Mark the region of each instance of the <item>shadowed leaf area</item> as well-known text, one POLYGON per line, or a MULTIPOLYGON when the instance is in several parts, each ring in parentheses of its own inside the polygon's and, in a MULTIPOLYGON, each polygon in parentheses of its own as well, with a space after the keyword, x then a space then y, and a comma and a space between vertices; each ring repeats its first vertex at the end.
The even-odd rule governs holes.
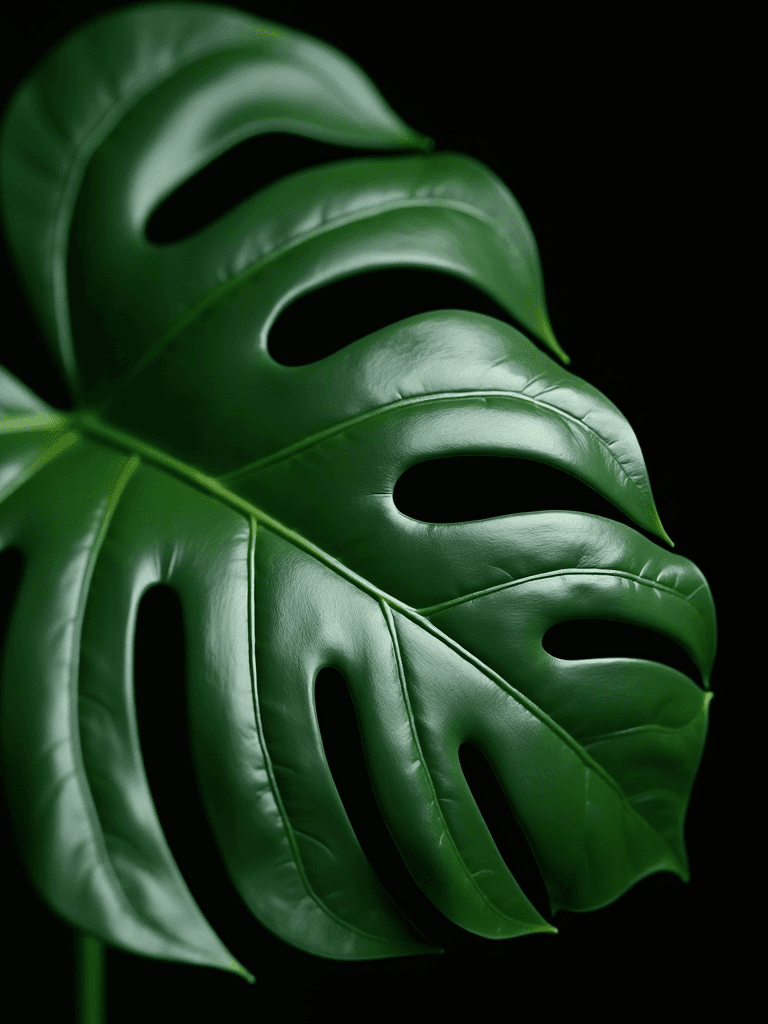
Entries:
MULTIPOLYGON (((477 939, 456 927, 430 903, 407 870, 377 805, 369 777, 353 703, 342 674, 337 669, 327 668, 319 672, 315 686, 315 699, 326 759, 351 824, 364 852, 399 909, 428 938, 447 948, 477 944, 477 939)), ((480 811, 507 866, 537 910, 546 918, 550 913, 546 889, 529 845, 486 758, 476 746, 465 742, 459 749, 461 768, 480 811)))
POLYGON ((527 897, 544 918, 550 918, 551 914, 546 888, 531 848, 503 792, 502 788, 487 759, 480 749, 472 743, 463 743, 459 749, 460 764, 468 785, 498 849, 505 863, 527 897))
POLYGON ((246 907, 226 872, 206 815, 197 785, 187 724, 185 632, 181 602, 170 586, 157 585, 148 589, 139 604, 134 647, 134 679, 137 716, 142 755, 154 802, 165 837, 192 893, 205 915, 238 959, 255 972, 258 967, 255 961, 257 951, 275 941, 246 907))

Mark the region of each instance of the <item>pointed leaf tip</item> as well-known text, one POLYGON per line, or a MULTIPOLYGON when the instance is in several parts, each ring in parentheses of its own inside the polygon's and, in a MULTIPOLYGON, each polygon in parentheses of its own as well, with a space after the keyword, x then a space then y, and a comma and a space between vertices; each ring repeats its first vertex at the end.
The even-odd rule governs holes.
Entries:
POLYGON ((250 984, 256 983, 256 977, 245 967, 237 960, 233 958, 222 962, 216 965, 211 966, 220 966, 225 970, 239 976, 245 980, 250 984))
POLYGON ((434 152, 436 144, 434 139, 419 132, 406 125, 398 134, 402 141, 403 148, 418 149, 427 152, 434 152))
POLYGON ((540 337, 558 357, 565 365, 570 365, 571 359, 562 348, 557 340, 546 316, 542 313, 540 319, 540 337))
POLYGON ((666 542, 670 547, 674 548, 675 544, 669 536, 664 528, 659 515, 652 497, 651 499, 650 518, 652 522, 650 530, 666 542))
MULTIPOLYGON (((532 930, 531 934, 543 933, 548 934, 559 934, 559 929, 548 922, 544 921, 540 926, 532 930)), ((551 911, 553 914, 557 911, 551 911)))
POLYGON ((674 549, 675 544, 666 532, 659 519, 658 521, 659 531, 661 536, 670 547, 674 549))

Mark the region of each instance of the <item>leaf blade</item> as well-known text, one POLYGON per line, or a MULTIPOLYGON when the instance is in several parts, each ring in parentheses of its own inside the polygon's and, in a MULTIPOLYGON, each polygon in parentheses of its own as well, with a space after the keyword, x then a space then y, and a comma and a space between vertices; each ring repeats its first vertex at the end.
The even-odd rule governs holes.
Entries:
POLYGON ((707 682, 717 638, 711 594, 699 570, 617 522, 556 509, 446 525, 416 522, 395 510, 392 491, 401 473, 423 459, 482 453, 536 459, 580 479, 664 541, 637 438, 618 409, 595 389, 562 370, 511 325, 460 310, 431 311, 386 327, 315 363, 292 369, 275 365, 266 348, 270 324, 295 296, 342 276, 385 265, 428 266, 464 278, 492 295, 536 339, 567 361, 548 324, 536 241, 515 199, 487 168, 459 154, 344 161, 278 181, 203 231, 174 246, 151 248, 142 234, 152 206, 191 173, 246 134, 280 128, 350 145, 429 149, 429 141, 403 125, 356 66, 324 44, 260 20, 200 5, 159 5, 106 15, 70 38, 22 88, 5 122, 0 149, 0 198, 14 256, 78 403, 73 416, 60 416, 3 372, 0 383, 0 546, 20 542, 31 558, 4 665, 4 746, 33 873, 54 905, 74 922, 134 951, 249 973, 233 959, 200 913, 162 834, 143 769, 130 674, 132 616, 142 589, 161 581, 177 589, 189 629, 188 713, 197 782, 226 867, 247 905, 276 935, 318 956, 363 959, 430 951, 396 913, 362 852, 326 763, 312 692, 318 671, 335 666, 349 682, 375 796, 409 871, 437 907, 462 927, 491 938, 551 930, 505 866, 463 777, 457 751, 465 740, 484 749, 533 850, 555 910, 602 907, 652 870, 688 875, 682 821, 705 736, 709 695, 667 667, 617 657, 567 665, 542 650, 547 627, 577 613, 640 621, 685 645, 707 682), (24 660, 30 635, 50 637, 52 664, 24 660))
POLYGON ((81 657, 85 603, 109 515, 138 460, 126 460, 78 442, 3 499, 4 544, 19 543, 28 559, 4 662, 3 709, 3 741, 11 798, 26 862, 35 884, 57 911, 82 928, 120 946, 149 955, 221 967, 253 978, 221 944, 193 901, 162 836, 144 773, 129 695, 110 684, 116 665, 81 657), (57 495, 66 506, 66 495, 76 496, 80 512, 52 524, 57 506, 49 498, 57 495), (25 520, 24 505, 36 499, 45 510, 34 525, 25 520), (30 658, 23 636, 39 636, 38 654, 30 658), (105 762, 105 746, 120 756, 105 762))

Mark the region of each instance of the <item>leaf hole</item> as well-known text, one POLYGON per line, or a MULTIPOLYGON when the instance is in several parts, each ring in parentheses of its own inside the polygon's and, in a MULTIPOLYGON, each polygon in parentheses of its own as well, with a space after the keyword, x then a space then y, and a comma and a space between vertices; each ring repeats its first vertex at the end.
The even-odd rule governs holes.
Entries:
MULTIPOLYGON (((18 547, 10 546, 0 551, 0 684, 8 685, 4 672, 5 651, 13 612, 21 585, 25 562, 24 554, 18 547)), ((2 796, 2 813, 4 821, 9 825, 2 834, 9 837, 16 831, 10 819, 4 778, 0 777, 0 792, 2 796)), ((15 843, 9 844, 8 853, 10 858, 17 860, 19 853, 15 843)))
POLYGON ((656 631, 631 623, 606 619, 574 619, 555 624, 544 634, 542 645, 549 654, 560 659, 575 660, 616 657, 641 659, 662 663, 686 675, 702 688, 702 677, 692 658, 676 641, 656 631))
POLYGON ((473 797, 503 860, 525 895, 538 912, 546 919, 550 918, 551 912, 547 890, 531 847, 518 821, 489 762, 480 749, 470 742, 464 742, 459 749, 459 758, 462 770, 473 797))
POLYGON ((286 366, 308 365, 331 355, 357 340, 408 317, 436 310, 459 309, 482 313, 500 320, 514 323, 505 309, 480 290, 461 278, 432 269, 409 267, 390 267, 364 271, 326 284, 300 296, 282 310, 271 327, 268 339, 268 349, 275 361, 286 366))
POLYGON ((134 646, 134 684, 139 736, 146 773, 160 823, 174 858, 193 896, 207 920, 236 958, 254 970, 254 944, 264 940, 266 932, 244 903, 229 877, 211 829, 197 785, 187 721, 185 634, 181 602, 175 591, 165 584, 157 584, 147 590, 139 603, 134 646))
POLYGON ((13 610, 20 587, 25 562, 23 553, 19 548, 13 546, 0 550, 0 665, 1 663, 13 610))
POLYGON ((191 177, 161 202, 149 217, 145 229, 146 240, 156 245, 169 245, 188 238, 202 230, 272 182, 300 170, 336 161, 371 156, 381 152, 391 157, 397 152, 350 148, 284 132, 270 132, 246 139, 230 148, 191 177))
POLYGON ((0 364, 47 403, 59 410, 72 410, 74 406, 73 399, 63 378, 41 326, 20 283, 18 270, 10 254, 7 242, 0 236, 0 278, 5 284, 3 292, 4 339, 0 364))
POLYGON ((583 482, 567 473, 538 461, 504 456, 485 456, 478 455, 443 458, 421 462, 411 467, 400 476, 394 488, 393 501, 398 510, 414 519, 432 523, 451 523, 473 521, 513 514, 552 510, 562 510, 588 513, 619 521, 637 530, 641 529, 619 509, 583 482))
POLYGON ((369 776, 353 702, 343 675, 337 669, 328 667, 318 672, 315 684, 316 711, 327 763, 351 826, 366 857, 404 922, 416 925, 416 938, 428 938, 444 947, 465 942, 465 933, 442 915, 421 890, 409 872, 377 804, 369 776))

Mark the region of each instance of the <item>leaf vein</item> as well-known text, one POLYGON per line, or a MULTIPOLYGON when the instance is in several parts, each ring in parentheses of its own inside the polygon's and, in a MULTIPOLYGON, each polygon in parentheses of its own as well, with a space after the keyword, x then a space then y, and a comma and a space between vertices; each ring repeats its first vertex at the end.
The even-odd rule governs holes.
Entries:
POLYGON ((274 770, 274 766, 266 743, 258 696, 255 629, 255 555, 258 525, 256 515, 250 515, 248 562, 248 633, 251 685, 254 713, 254 718, 271 792, 283 824, 284 832, 290 848, 295 868, 305 891, 323 913, 347 930, 371 940, 387 943, 382 937, 366 931, 342 918, 326 905, 314 890, 306 874, 295 834, 296 831, 290 821, 281 796, 274 770))
POLYGON ((244 467, 218 477, 222 483, 232 484, 269 466, 290 458, 338 434, 343 433, 371 419, 388 414, 400 408, 420 404, 444 401, 462 403, 468 399, 496 397, 513 401, 527 402, 552 411, 561 417, 574 423, 593 437, 608 453, 630 483, 640 490, 638 483, 611 449, 611 444, 583 420, 553 404, 541 401, 537 396, 494 390, 475 390, 460 392, 440 392, 399 400, 347 419, 315 433, 287 447, 253 462, 244 467))
POLYGON ((514 920, 500 908, 495 906, 480 886, 475 876, 469 869, 457 846, 452 833, 447 825, 421 745, 408 691, 408 686, 395 626, 391 611, 386 601, 380 598, 380 606, 392 641, 403 700, 408 717, 410 729, 418 754, 418 758, 429 788, 433 805, 442 825, 443 834, 447 839, 466 877, 486 905, 496 914, 507 920, 514 920))
POLYGON ((566 742, 626 801, 626 796, 617 782, 595 762, 571 736, 531 701, 513 688, 501 677, 432 623, 423 614, 394 597, 385 593, 313 543, 265 513, 256 506, 225 488, 218 479, 213 478, 133 437, 102 423, 92 415, 83 415, 80 421, 82 427, 92 433, 100 440, 106 440, 132 451, 140 451, 144 457, 153 461, 166 471, 179 476, 188 483, 216 496, 231 507, 250 516, 311 555, 368 594, 398 610, 457 652, 519 701, 566 742))
MULTIPOLYGON (((548 578, 585 575, 602 575, 626 579, 653 589, 669 593, 683 600, 691 601, 692 595, 685 595, 670 586, 625 570, 583 567, 554 570, 525 577, 506 582, 431 606, 418 609, 419 614, 426 616, 434 615, 453 607, 479 599, 510 588, 548 578)), ((522 513, 522 515, 529 515, 532 513, 522 513)))

